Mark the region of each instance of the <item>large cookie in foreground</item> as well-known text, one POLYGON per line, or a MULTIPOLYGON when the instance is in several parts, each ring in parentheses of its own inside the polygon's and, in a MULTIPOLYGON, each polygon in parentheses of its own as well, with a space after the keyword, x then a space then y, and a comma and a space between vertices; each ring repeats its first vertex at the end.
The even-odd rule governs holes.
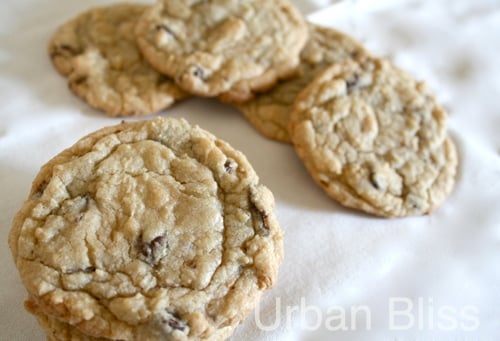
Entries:
POLYGON ((298 154, 315 180, 330 196, 346 206, 362 210, 375 215, 394 217, 425 214, 430 212, 442 203, 453 187, 457 164, 456 150, 446 131, 446 114, 423 84, 385 60, 372 58, 366 58, 362 61, 333 65, 317 77, 297 98, 290 120, 290 135, 298 154))
POLYGON ((251 0, 237 1, 233 0, 203 1, 160 0, 139 19, 136 34, 140 48, 147 60, 158 70, 175 79, 180 86, 189 92, 197 95, 210 97, 220 95, 223 100, 240 102, 249 99, 254 91, 268 89, 280 79, 289 76, 296 68, 299 62, 299 54, 307 39, 307 25, 297 9, 287 0, 251 0))
POLYGON ((182 120, 158 118, 150 121, 127 123, 105 128, 87 136, 49 161, 35 178, 29 198, 15 218, 9 237, 9 244, 22 280, 29 293, 29 305, 36 308, 36 315, 49 317, 90 337, 126 340, 189 340, 222 339, 228 336, 255 306, 262 292, 276 282, 279 265, 283 256, 282 234, 274 214, 274 199, 269 190, 259 183, 257 175, 243 155, 209 133, 182 120))
POLYGON ((68 78, 69 88, 92 106, 103 111, 110 116, 138 116, 150 114, 169 107, 175 102, 187 96, 172 80, 156 71, 145 61, 138 48, 133 33, 138 19, 148 7, 144 5, 126 4, 116 4, 111 6, 91 9, 62 25, 54 34, 49 45, 49 52, 51 60, 59 72, 68 78))
POLYGON ((296 97, 317 75, 332 64, 362 57, 369 54, 364 47, 354 39, 346 34, 331 28, 324 27, 309 23, 309 39, 301 53, 297 76, 281 81, 267 92, 259 93, 251 100, 237 105, 251 124, 263 135, 269 138, 283 142, 291 143, 288 130, 289 117, 296 97))

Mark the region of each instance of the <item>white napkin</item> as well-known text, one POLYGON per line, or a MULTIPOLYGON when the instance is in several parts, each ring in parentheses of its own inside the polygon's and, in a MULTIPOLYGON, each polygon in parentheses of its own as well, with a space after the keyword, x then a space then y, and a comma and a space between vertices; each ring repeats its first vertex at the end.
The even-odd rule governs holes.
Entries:
MULTIPOLYGON (((276 198, 277 214, 285 233, 285 258, 276 287, 265 294, 259 308, 238 329, 232 340, 492 340, 500 336, 500 211, 497 206, 500 201, 500 118, 497 102, 500 97, 500 39, 500 2, 487 0, 423 1, 401 0, 379 1, 368 0, 346 1, 296 0, 296 4, 312 21, 340 29, 363 42, 373 53, 389 57, 397 64, 427 82, 450 113, 450 130, 459 150, 460 164, 456 187, 444 205, 430 216, 388 220, 373 217, 345 209, 328 198, 312 181, 290 146, 263 139, 233 108, 208 99, 191 99, 160 115, 184 117, 221 137, 246 154, 265 184, 273 190, 276 198)), ((43 163, 87 133, 118 121, 93 110, 67 90, 65 81, 52 67, 46 53, 48 39, 58 25, 87 8, 112 1, 5 0, 0 11, 0 187, 3 193, 0 208, 1 243, 0 254, 4 262, 0 270, 0 340, 45 340, 34 318, 21 307, 25 296, 7 246, 7 237, 12 218, 27 195, 31 181, 43 163)))

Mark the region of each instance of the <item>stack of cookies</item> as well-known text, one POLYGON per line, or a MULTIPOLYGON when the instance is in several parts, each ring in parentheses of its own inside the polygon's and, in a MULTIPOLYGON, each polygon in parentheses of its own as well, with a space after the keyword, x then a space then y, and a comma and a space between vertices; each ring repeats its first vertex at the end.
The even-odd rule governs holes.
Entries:
POLYGON ((189 125, 185 120, 158 118, 152 120, 125 123, 102 129, 85 137, 44 165, 35 179, 29 197, 15 218, 9 237, 9 244, 22 280, 28 292, 26 308, 35 315, 51 340, 221 340, 227 338, 254 308, 262 292, 275 284, 283 254, 282 233, 274 213, 274 200, 270 191, 262 185, 245 156, 203 129, 189 125))
MULTIPOLYGON (((378 216, 393 217, 427 214, 442 203, 453 187, 457 164, 456 150, 447 133, 446 114, 425 85, 384 59, 373 56, 361 44, 342 32, 308 23, 288 1, 228 0, 160 0, 155 5, 119 4, 89 10, 59 28, 48 45, 53 65, 68 79, 70 90, 110 116, 140 116, 158 112, 189 96, 215 97, 240 109, 251 124, 266 137, 293 145, 315 182, 340 204, 378 216)), ((283 250, 281 231, 275 217, 273 195, 261 183, 245 156, 207 132, 182 120, 158 118, 105 128, 87 136, 48 162, 35 179, 29 198, 15 218, 9 241, 18 269, 29 294, 26 305, 47 332, 49 340, 217 340, 227 338, 254 307, 262 292, 275 284, 283 250)))

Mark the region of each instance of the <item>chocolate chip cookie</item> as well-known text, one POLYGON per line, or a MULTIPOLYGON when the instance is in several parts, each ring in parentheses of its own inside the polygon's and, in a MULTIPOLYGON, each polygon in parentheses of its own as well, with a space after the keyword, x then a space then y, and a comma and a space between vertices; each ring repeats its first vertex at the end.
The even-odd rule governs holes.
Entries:
POLYGON ((151 9, 146 11, 138 23, 136 34, 141 50, 149 62, 158 70, 173 78, 184 89, 194 94, 202 96, 221 96, 223 100, 240 102, 249 99, 254 91, 268 89, 280 78, 287 77, 295 70, 299 62, 299 54, 307 39, 307 25, 298 11, 286 0, 267 1, 261 0, 248 0, 240 1, 232 0, 206 1, 160 0, 151 9))
POLYGON ((44 326, 64 326, 64 333, 77 332, 89 337, 119 340, 207 340, 227 338, 254 307, 262 292, 274 285, 283 255, 282 234, 274 213, 274 200, 270 191, 262 185, 244 155, 197 126, 191 126, 184 120, 158 118, 150 121, 124 123, 92 133, 55 157, 42 167, 34 181, 29 197, 15 218, 9 237, 9 244, 22 280, 28 292, 27 307, 42 320, 44 326))
POLYGON ((319 75, 297 98, 290 120, 289 132, 297 152, 316 182, 332 197, 343 205, 381 216, 396 217, 425 214, 430 212, 442 203, 453 187, 457 164, 457 154, 452 141, 447 137, 446 126, 447 114, 438 104, 425 85, 385 60, 368 57, 358 62, 350 61, 332 66, 319 75))
POLYGON ((89 10, 61 26, 54 34, 49 45, 49 54, 52 61, 59 72, 68 78, 69 88, 92 106, 103 111, 110 116, 141 116, 162 110, 170 106, 175 102, 187 96, 172 80, 156 71, 145 61, 138 48, 133 33, 138 19, 149 6, 130 4, 116 4, 105 7, 96 8, 89 10))
POLYGON ((309 23, 309 39, 300 56, 300 62, 297 75, 292 78, 281 81, 267 92, 258 94, 251 100, 237 105, 251 124, 263 135, 274 140, 291 143, 288 132, 288 123, 294 100, 301 91, 322 71, 334 63, 357 58, 368 54, 361 44, 348 35, 334 29, 320 26, 309 23))

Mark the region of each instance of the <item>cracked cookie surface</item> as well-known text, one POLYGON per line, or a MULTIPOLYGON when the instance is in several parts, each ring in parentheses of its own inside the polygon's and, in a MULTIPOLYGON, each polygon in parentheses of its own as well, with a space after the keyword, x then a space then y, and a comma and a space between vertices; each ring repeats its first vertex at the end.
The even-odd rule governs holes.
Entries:
POLYGON ((306 41, 307 35, 307 26, 301 15, 287 0, 267 1, 247 0, 243 1, 225 0, 210 1, 192 0, 161 0, 141 17, 137 26, 136 35, 141 50, 150 63, 158 70, 175 79, 182 88, 194 94, 204 96, 215 96, 220 95, 223 100, 240 102, 249 99, 254 91, 267 89, 276 83, 278 79, 286 77, 294 71, 299 62, 299 54, 306 41))
POLYGON ((300 62, 297 75, 292 78, 281 81, 268 91, 257 95, 249 101, 237 105, 249 121, 260 133, 269 138, 287 143, 291 143, 288 131, 288 124, 294 101, 298 94, 321 72, 334 63, 342 62, 368 54, 362 45, 347 35, 337 30, 309 23, 309 38, 300 55, 300 62))
POLYGON ((144 59, 139 50, 133 33, 138 19, 148 7, 144 5, 126 4, 118 4, 109 6, 91 9, 62 25, 54 34, 49 44, 49 55, 57 70, 68 79, 69 88, 92 106, 103 111, 110 116, 140 116, 156 112, 171 106, 174 102, 188 96, 172 80, 152 68, 144 59))
POLYGON ((201 339, 214 340, 226 338, 254 307, 262 291, 275 284, 279 265, 283 257, 282 234, 274 214, 274 199, 269 190, 259 183, 257 175, 243 155, 209 133, 182 120, 157 118, 149 121, 125 123, 100 130, 85 137, 44 165, 35 179, 28 199, 15 217, 9 238, 9 244, 22 280, 29 293, 29 304, 35 310, 90 337, 126 340, 178 340, 201 339))
POLYGON ((297 98, 290 120, 289 132, 296 150, 314 179, 330 196, 346 206, 362 210, 372 214, 391 217, 426 214, 442 203, 453 187, 457 164, 457 155, 453 142, 447 137, 446 126, 447 115, 422 82, 415 81, 412 77, 385 60, 373 58, 366 58, 361 61, 333 65, 318 76, 297 98))

